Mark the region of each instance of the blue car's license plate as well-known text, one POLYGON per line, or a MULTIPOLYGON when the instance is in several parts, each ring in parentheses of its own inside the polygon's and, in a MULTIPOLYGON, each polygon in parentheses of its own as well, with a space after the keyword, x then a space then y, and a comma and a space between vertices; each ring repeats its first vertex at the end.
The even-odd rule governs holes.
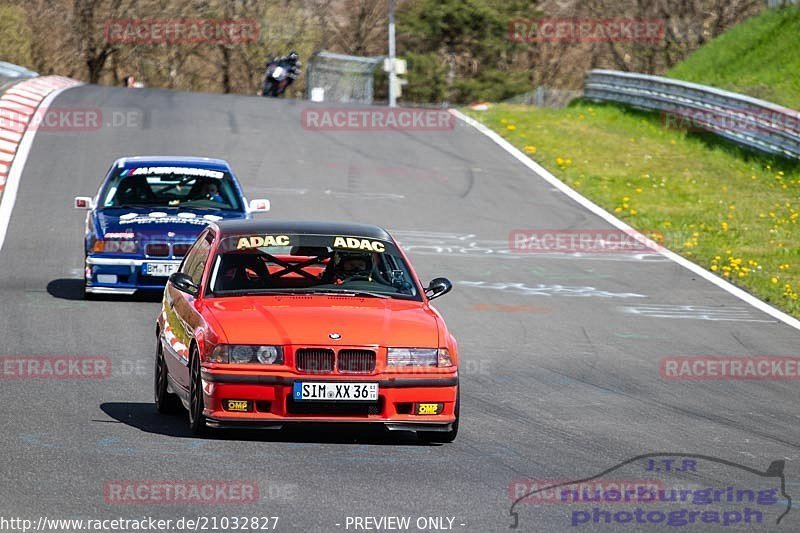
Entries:
POLYGON ((177 272, 179 265, 178 263, 145 263, 142 267, 143 274, 148 276, 159 277, 169 277, 172 273, 177 272))

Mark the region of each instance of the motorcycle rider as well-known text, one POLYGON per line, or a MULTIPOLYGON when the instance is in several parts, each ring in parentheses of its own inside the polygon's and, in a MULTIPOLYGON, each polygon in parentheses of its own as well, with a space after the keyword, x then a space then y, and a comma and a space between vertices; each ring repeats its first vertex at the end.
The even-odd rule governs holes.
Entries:
POLYGON ((262 82, 262 96, 271 96, 278 97, 300 76, 302 64, 296 51, 291 51, 288 55, 274 58, 266 63, 265 73, 262 82), (287 74, 285 82, 282 86, 276 86, 277 80, 272 79, 272 75, 276 67, 280 67, 285 70, 287 74))

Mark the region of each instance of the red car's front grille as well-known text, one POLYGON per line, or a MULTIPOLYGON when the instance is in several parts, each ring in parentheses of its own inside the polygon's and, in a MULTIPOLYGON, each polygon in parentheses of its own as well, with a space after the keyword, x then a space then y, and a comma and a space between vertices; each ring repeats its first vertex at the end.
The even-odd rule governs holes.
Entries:
POLYGON ((375 371, 376 361, 376 353, 371 350, 363 350, 345 349, 338 352, 337 365, 338 372, 349 373, 369 373, 375 371))
POLYGON ((334 364, 334 352, 330 349, 303 348, 296 351, 295 358, 296 368, 300 371, 310 373, 329 373, 333 372, 334 364))

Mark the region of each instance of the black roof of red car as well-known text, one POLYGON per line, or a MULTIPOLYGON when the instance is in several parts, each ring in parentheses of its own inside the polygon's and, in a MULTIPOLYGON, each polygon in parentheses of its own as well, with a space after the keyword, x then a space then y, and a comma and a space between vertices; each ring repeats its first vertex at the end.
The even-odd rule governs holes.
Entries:
POLYGON ((297 221, 266 219, 235 219, 216 222, 222 237, 227 237, 241 235, 266 234, 320 235, 333 235, 349 237, 357 237, 388 241, 394 241, 388 232, 379 226, 364 224, 343 222, 297 221))

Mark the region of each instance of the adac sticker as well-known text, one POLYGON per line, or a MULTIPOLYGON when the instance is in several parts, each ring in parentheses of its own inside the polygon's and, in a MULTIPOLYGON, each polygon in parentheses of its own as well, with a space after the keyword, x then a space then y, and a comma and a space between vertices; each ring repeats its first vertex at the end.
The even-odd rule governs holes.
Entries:
POLYGON ((266 235, 264 236, 258 236, 242 237, 238 239, 237 248, 238 250, 273 246, 289 246, 291 242, 290 236, 284 235, 266 235))
POLYGON ((380 241, 374 241, 367 239, 361 239, 353 237, 347 237, 337 236, 334 240, 333 248, 353 250, 360 250, 381 253, 385 253, 385 244, 380 241))

